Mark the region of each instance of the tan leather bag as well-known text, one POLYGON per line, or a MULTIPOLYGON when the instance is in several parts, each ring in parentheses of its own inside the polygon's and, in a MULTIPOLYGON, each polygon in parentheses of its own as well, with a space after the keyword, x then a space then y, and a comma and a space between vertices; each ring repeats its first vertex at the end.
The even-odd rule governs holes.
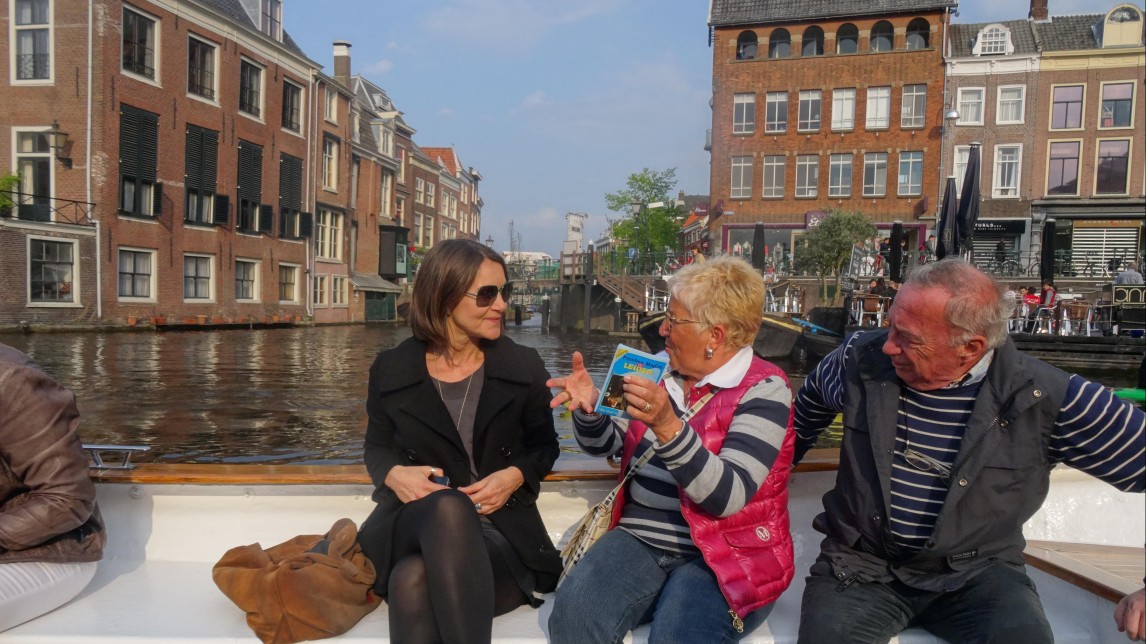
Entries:
POLYGON ((337 521, 326 535, 302 535, 265 550, 258 544, 237 547, 228 551, 212 569, 213 580, 226 596, 247 613, 247 623, 264 644, 287 644, 343 634, 381 603, 371 590, 376 575, 372 564, 365 556, 356 541, 357 529, 351 520, 344 518, 337 521))

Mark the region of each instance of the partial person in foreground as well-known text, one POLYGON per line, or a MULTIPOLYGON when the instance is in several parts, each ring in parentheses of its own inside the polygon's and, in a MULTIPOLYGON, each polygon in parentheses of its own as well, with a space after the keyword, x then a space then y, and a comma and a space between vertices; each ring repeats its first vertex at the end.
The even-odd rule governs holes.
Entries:
POLYGON ((493 618, 525 604, 540 605, 533 593, 553 591, 562 565, 535 504, 543 479, 560 454, 546 382, 549 376, 538 353, 502 336, 502 320, 512 289, 502 257, 484 245, 468 240, 447 240, 435 244, 420 267, 409 312, 413 337, 378 355, 370 371, 365 462, 376 489, 372 498, 379 504, 360 529, 359 542, 377 570, 376 592, 388 600, 390 639, 396 642, 490 642, 493 618))
MULTIPOLYGON (((1006 329, 1014 304, 991 278, 964 261, 952 258, 918 267, 910 275, 891 310, 889 329, 857 333, 818 364, 796 396, 797 463, 839 412, 843 414, 844 433, 835 487, 824 496, 824 511, 813 524, 824 535, 819 557, 811 568, 802 598, 800 642, 886 642, 909 625, 922 627, 949 641, 1048 642, 1054 640, 1039 597, 1024 569, 1022 527, 1046 499, 1051 468, 1062 462, 1131 493, 1146 490, 1146 415, 1105 388, 1018 352, 1006 329)), ((1142 639, 1142 591, 1125 598, 1114 618, 1132 639, 1142 639)))
POLYGON ((0 343, 0 633, 65 604, 81 592, 93 578, 105 544, 105 532, 95 499, 96 493, 88 473, 88 461, 77 433, 79 415, 74 395, 38 368, 27 355, 0 343))
POLYGON ((574 352, 572 374, 546 383, 560 390, 550 404, 573 409, 575 437, 585 453, 606 456, 622 451, 621 473, 650 450, 654 453, 619 495, 610 529, 584 556, 558 589, 548 627, 553 643, 618 642, 640 624, 651 622, 649 641, 735 642, 761 624, 795 573, 787 507, 787 485, 794 439, 791 429, 791 390, 784 372, 753 354, 752 345, 760 325, 765 292, 763 280, 744 259, 718 257, 684 267, 669 283, 670 299, 660 329, 672 370, 660 384, 638 376, 625 376, 624 395, 631 421, 593 413, 598 393, 579 353, 574 352))

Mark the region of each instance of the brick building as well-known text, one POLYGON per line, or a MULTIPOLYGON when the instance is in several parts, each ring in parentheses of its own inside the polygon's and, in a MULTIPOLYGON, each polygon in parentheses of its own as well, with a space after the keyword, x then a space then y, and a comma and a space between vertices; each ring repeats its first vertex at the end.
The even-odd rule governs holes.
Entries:
POLYGON ((801 2, 793 0, 713 0, 709 19, 713 52, 713 79, 710 194, 714 203, 709 224, 712 249, 747 252, 754 222, 764 222, 768 247, 790 249, 795 238, 824 211, 831 208, 863 212, 884 229, 902 219, 913 248, 937 212, 944 86, 942 56, 953 0, 893 0, 877 3, 848 0, 801 2))
POLYGON ((478 189, 482 176, 471 167, 467 169, 462 164, 454 148, 440 148, 422 147, 423 152, 430 158, 435 160, 442 169, 443 183, 443 199, 440 210, 446 217, 451 230, 451 237, 458 237, 479 241, 481 200, 478 189))

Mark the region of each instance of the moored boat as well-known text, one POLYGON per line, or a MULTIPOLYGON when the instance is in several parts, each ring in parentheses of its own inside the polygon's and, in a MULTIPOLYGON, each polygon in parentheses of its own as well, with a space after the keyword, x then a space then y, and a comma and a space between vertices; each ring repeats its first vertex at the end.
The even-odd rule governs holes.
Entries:
MULTIPOLYGON (((211 567, 228 548, 256 542, 269 546, 299 534, 323 533, 341 516, 361 522, 372 510, 371 487, 362 466, 142 465, 133 470, 96 472, 98 499, 108 527, 108 547, 93 583, 73 602, 2 634, 5 644, 51 644, 133 642, 189 644, 256 641, 241 612, 212 584, 211 567)), ((1084 588, 1037 568, 1031 570, 1058 642, 1118 642, 1126 639, 1113 628, 1113 598, 1140 587, 1146 511, 1143 495, 1123 493, 1076 470, 1061 467, 1052 472, 1050 494, 1042 509, 1025 525, 1025 536, 1045 542, 1027 550, 1032 557, 1071 559, 1073 544, 1097 544, 1127 556, 1138 565, 1127 579, 1105 579, 1106 585, 1084 588)), ((812 518, 821 510, 821 495, 834 482, 835 450, 812 451, 791 480, 790 507, 798 574, 764 625, 743 639, 748 643, 795 642, 804 574, 817 554, 820 536, 811 529, 812 518)), ((554 542, 562 543, 581 514, 606 494, 616 475, 605 465, 593 471, 558 471, 547 477, 537 504, 554 542)), ((537 611, 523 607, 494 621, 495 642, 544 642, 550 601, 537 611)), ((386 609, 384 604, 336 641, 361 643, 387 640, 386 609)), ((898 642, 937 642, 936 637, 916 628, 899 635, 898 642)), ((634 643, 647 641, 647 627, 630 637, 634 643)), ((1065 565, 1043 562, 1047 570, 1061 570, 1065 565)))

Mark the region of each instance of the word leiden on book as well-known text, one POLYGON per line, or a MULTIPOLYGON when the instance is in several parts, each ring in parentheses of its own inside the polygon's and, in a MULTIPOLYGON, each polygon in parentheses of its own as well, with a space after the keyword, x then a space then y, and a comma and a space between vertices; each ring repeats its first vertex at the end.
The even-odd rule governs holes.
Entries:
POLYGON ((631 417, 625 410, 628 405, 624 397, 623 385, 625 376, 630 375, 640 376, 659 383, 668 367, 667 357, 657 356, 620 344, 617 348, 607 373, 605 385, 602 389, 595 410, 598 413, 627 419, 631 417))

